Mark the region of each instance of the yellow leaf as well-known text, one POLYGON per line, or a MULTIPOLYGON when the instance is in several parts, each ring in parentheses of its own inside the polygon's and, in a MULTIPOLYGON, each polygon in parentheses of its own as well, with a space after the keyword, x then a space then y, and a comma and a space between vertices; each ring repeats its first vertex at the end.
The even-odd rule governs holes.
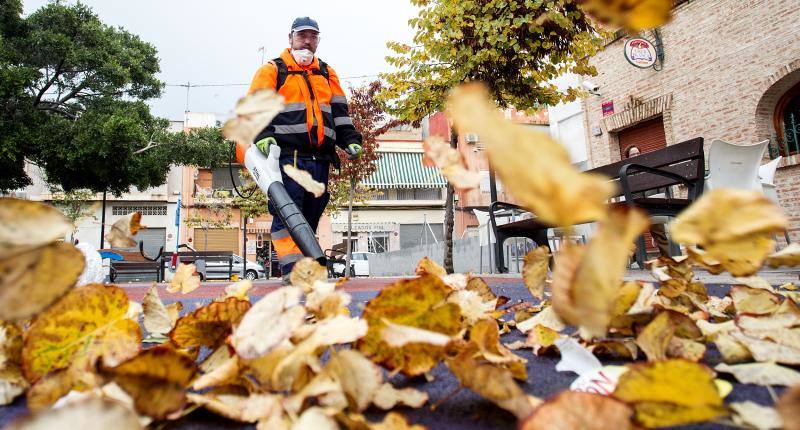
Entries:
POLYGON ((466 288, 467 290, 475 292, 479 294, 484 302, 488 302, 494 300, 498 298, 491 289, 488 285, 482 278, 476 277, 471 277, 468 281, 466 288))
POLYGON ((225 294, 224 299, 234 297, 240 300, 249 300, 248 292, 253 286, 252 281, 245 279, 230 285, 225 288, 225 294))
POLYGON ((143 351, 135 357, 115 367, 104 369, 104 373, 108 375, 124 390, 133 398, 135 407, 138 412, 156 419, 164 419, 170 414, 183 408, 186 401, 186 389, 197 371, 194 361, 185 355, 170 348, 159 347, 143 351))
POLYGON ((787 386, 796 384, 800 384, 800 372, 790 368, 778 365, 774 363, 753 363, 734 365, 723 364, 716 365, 715 370, 719 372, 732 373, 742 384, 753 384, 765 386, 787 386))
POLYGON ((584 11, 598 21, 613 28, 621 27, 632 33, 661 26, 669 21, 673 2, 669 0, 582 0, 578 3, 584 11))
POLYGON ((309 292, 313 290, 314 283, 317 281, 327 281, 327 272, 325 268, 316 261, 310 258, 306 257, 298 261, 294 266, 290 275, 291 284, 297 287, 301 287, 304 292, 309 292))
POLYGON ((557 226, 570 225, 605 218, 606 202, 613 193, 614 187, 605 177, 582 173, 572 165, 567 150, 548 135, 505 120, 495 105, 489 102, 487 90, 480 84, 465 84, 454 90, 448 100, 448 113, 462 133, 471 132, 479 134, 484 142, 492 165, 506 188, 522 205, 533 212, 543 222, 557 226))
POLYGON ((448 296, 447 303, 453 303, 458 305, 464 318, 464 322, 468 325, 474 323, 480 319, 491 316, 497 307, 497 299, 486 302, 484 302, 479 293, 464 289, 455 291, 448 296))
POLYGON ((325 372, 336 379, 347 397, 352 409, 359 411, 365 410, 373 400, 381 387, 383 380, 382 371, 368 359, 355 350, 344 349, 337 352, 333 352, 326 366, 325 372))
POLYGON ((375 394, 373 402, 378 407, 384 410, 388 410, 400 405, 404 405, 413 408, 420 408, 428 401, 428 394, 410 387, 398 390, 388 383, 384 383, 375 394))
POLYGON ((647 356, 649 361, 663 360, 667 358, 684 358, 694 361, 700 361, 705 351, 704 345, 700 344, 701 350, 698 357, 695 351, 685 349, 692 346, 681 342, 680 338, 687 340, 697 340, 703 337, 702 332, 688 316, 674 311, 664 310, 657 315, 641 332, 636 339, 636 343, 647 356))
POLYGON ((16 325, 5 321, 0 321, 0 368, 21 364, 23 343, 22 332, 20 328, 16 325))
POLYGON ((733 301, 734 306, 738 314, 747 313, 760 315, 767 314, 771 314, 779 308, 781 300, 779 296, 767 290, 752 288, 740 285, 732 287, 729 294, 733 301))
POLYGON ((206 394, 200 394, 190 393, 186 395, 190 402, 201 406, 213 412, 222 416, 236 421, 254 423, 262 419, 268 418, 274 414, 280 414, 282 409, 280 405, 281 396, 273 394, 255 394, 248 396, 233 394, 216 394, 212 393, 206 394))
POLYGON ((73 403, 61 408, 45 410, 14 422, 5 429, 10 430, 40 430, 63 429, 98 430, 114 429, 119 430, 138 430, 142 429, 137 415, 131 410, 116 401, 94 398, 90 398, 79 402, 73 403))
POLYGON ((743 344, 736 339, 729 333, 719 333, 713 336, 713 340, 725 363, 740 363, 754 360, 753 357, 749 349, 743 344))
POLYGON ((477 171, 473 171, 467 168, 464 160, 458 149, 452 147, 440 137, 433 136, 425 140, 423 144, 426 159, 431 160, 433 165, 441 170, 442 173, 448 181, 455 189, 464 191, 474 189, 480 185, 480 177, 477 171))
POLYGON ((633 409, 624 403, 607 396, 581 392, 565 391, 536 408, 532 415, 520 423, 519 430, 599 430, 612 429, 616 430, 637 429, 636 425, 632 423, 633 409))
POLYGON ((453 338, 438 332, 422 329, 416 327, 396 324, 386 321, 381 331, 381 339, 389 346, 393 348, 399 348, 411 344, 424 344, 438 346, 446 346, 453 338))
POLYGON ((584 338, 601 337, 605 335, 615 311, 615 304, 626 268, 628 258, 633 248, 633 242, 649 225, 648 217, 641 211, 625 207, 612 209, 605 221, 600 224, 596 234, 587 246, 572 245, 563 247, 553 276, 552 293, 553 308, 562 320, 581 329, 581 334, 584 338))
POLYGON ((229 385, 227 386, 237 385, 239 378, 241 367, 238 357, 232 357, 195 379, 192 385, 192 389, 200 391, 209 388, 229 385))
POLYGON ((389 412, 384 418, 382 422, 374 423, 368 421, 363 415, 350 413, 348 414, 340 413, 335 417, 346 430, 425 430, 426 427, 419 425, 410 425, 405 418, 401 414, 394 412, 389 412))
POLYGON ((49 374, 35 383, 30 389, 27 394, 27 405, 30 410, 36 412, 50 407, 76 387, 79 383, 74 376, 74 369, 62 369, 49 374))
POLYGON ((140 224, 142 214, 139 212, 133 212, 116 221, 111 227, 105 238, 110 244, 112 248, 129 248, 137 246, 137 242, 133 238, 141 228, 147 228, 140 224))
POLYGON ((528 332, 538 325, 541 325, 557 332, 564 330, 566 326, 560 319, 554 310, 552 306, 547 306, 536 315, 517 324, 517 329, 524 333, 528 332))
POLYGON ((671 237, 677 242, 688 245, 701 245, 703 252, 690 253, 691 259, 707 266, 713 266, 714 262, 735 276, 749 276, 757 271, 774 247, 772 235, 785 231, 788 221, 777 206, 759 192, 723 188, 704 193, 700 199, 679 215, 670 226, 671 237), (720 223, 719 219, 726 219, 725 223, 720 223))
POLYGON ((295 330, 303 324, 305 317, 305 309, 300 304, 302 290, 297 287, 285 287, 268 294, 256 303, 244 316, 234 331, 231 341, 238 355, 243 358, 251 360, 264 355, 282 342, 290 337, 295 330))
POLYGON ((234 298, 230 298, 222 302, 213 302, 200 308, 195 311, 180 318, 169 335, 172 341, 180 348, 194 348, 202 346, 215 347, 222 343, 232 331, 232 327, 240 322, 245 314, 250 308, 250 302, 234 298))
POLYGON ((415 274, 420 276, 425 274, 429 274, 441 277, 443 276, 447 276, 447 273, 445 269, 427 256, 420 260, 415 270, 415 274))
POLYGON ((607 340, 596 341, 586 347, 587 349, 595 355, 599 357, 616 358, 628 360, 637 360, 639 349, 634 341, 627 339, 605 339, 607 340))
POLYGON ((769 255, 766 260, 766 265, 773 268, 778 268, 782 266, 793 267, 800 265, 800 244, 796 243, 792 243, 779 251, 769 255))
POLYGON ((143 325, 149 334, 164 335, 170 332, 178 319, 173 319, 168 310, 159 297, 156 285, 153 285, 145 296, 142 303, 144 316, 143 321, 143 325))
POLYGON ((558 350, 554 342, 561 337, 560 333, 540 324, 533 327, 533 329, 529 331, 524 346, 533 348, 533 354, 542 355, 556 353, 558 350))
POLYGON ((727 414, 721 397, 714 383, 714 373, 705 366, 685 360, 673 359, 629 366, 629 370, 620 377, 613 396, 633 406, 636 412, 636 421, 647 427, 660 427, 681 425, 711 420, 727 414))
POLYGON ((26 378, 33 382, 52 371, 66 368, 76 360, 85 359, 90 364, 100 359, 106 366, 113 366, 135 355, 140 350, 141 332, 137 323, 125 317, 129 302, 126 293, 119 287, 93 284, 73 290, 37 318, 25 334, 23 353, 23 368, 26 378))
POLYGON ((8 365, 4 367, 0 367, 0 406, 7 405, 13 402, 15 398, 24 393, 29 386, 27 380, 23 377, 21 369, 16 365, 8 365))
POLYGON ((542 300, 544 296, 544 290, 549 268, 550 252, 548 247, 541 246, 528 253, 525 257, 522 275, 526 287, 533 297, 542 300))
POLYGON ((642 286, 637 282, 625 282, 619 290, 615 301, 613 313, 615 317, 623 315, 627 313, 637 301, 642 290, 642 286))
POLYGON ((527 380, 527 374, 525 366, 527 360, 522 357, 516 355, 500 343, 500 336, 498 324, 494 319, 483 319, 474 324, 470 330, 469 335, 469 341, 477 346, 480 356, 490 363, 499 364, 511 370, 513 377, 520 380, 527 380))
POLYGON ((248 145, 252 144, 256 136, 271 122, 273 118, 283 110, 283 98, 274 91, 270 89, 261 90, 239 100, 235 109, 236 117, 229 119, 225 124, 222 131, 226 139, 242 144, 248 145))
POLYGON ((37 202, 10 198, 0 198, 0 260, 43 246, 62 239, 74 229, 72 223, 58 210, 54 207, 37 202))
POLYGON ((290 178, 294 180, 297 184, 308 192, 312 194, 317 198, 321 197, 325 192, 325 184, 315 181, 310 173, 304 170, 297 168, 290 164, 285 164, 283 168, 284 173, 290 178))
POLYGON ((84 255, 72 245, 64 243, 56 243, 25 252, 0 260, 0 319, 9 320, 18 320, 32 317, 45 309, 73 288, 85 265, 84 255))
POLYGON ((336 284, 320 281, 315 281, 312 287, 312 291, 307 294, 305 307, 308 312, 314 315, 319 319, 323 319, 331 317, 338 314, 344 314, 349 313, 347 306, 351 303, 352 297, 346 292, 336 290, 336 284))
POLYGON ((183 294, 187 294, 195 290, 200 287, 200 277, 196 272, 196 266, 193 264, 185 264, 181 263, 175 272, 169 286, 167 288, 167 292, 172 293, 180 292, 183 294))
POLYGON ((391 348, 382 340, 381 335, 386 321, 401 325, 410 326, 440 333, 447 336, 453 336, 461 330, 461 318, 459 306, 453 303, 445 303, 446 298, 452 290, 444 284, 439 277, 427 274, 415 279, 403 280, 382 289, 380 293, 365 306, 363 316, 369 325, 369 330, 365 338, 358 342, 358 349, 374 361, 392 370, 399 370, 410 376, 420 375, 432 369, 443 357, 443 348, 431 345, 415 344, 407 345, 401 348, 391 348))

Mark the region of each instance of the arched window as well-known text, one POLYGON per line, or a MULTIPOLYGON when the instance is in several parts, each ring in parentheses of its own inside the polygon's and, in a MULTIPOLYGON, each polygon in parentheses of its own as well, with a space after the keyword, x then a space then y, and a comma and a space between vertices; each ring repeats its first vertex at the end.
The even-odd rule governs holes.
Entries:
POLYGON ((777 103, 774 118, 774 126, 778 139, 781 155, 786 156, 800 153, 800 83, 798 83, 783 95, 777 103))

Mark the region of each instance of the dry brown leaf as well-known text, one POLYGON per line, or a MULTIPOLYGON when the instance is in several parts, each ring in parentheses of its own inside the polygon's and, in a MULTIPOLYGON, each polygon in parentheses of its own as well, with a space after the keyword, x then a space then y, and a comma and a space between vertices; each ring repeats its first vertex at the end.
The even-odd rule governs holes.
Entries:
POLYGON ((544 290, 549 269, 550 255, 550 251, 548 247, 544 246, 540 246, 529 253, 525 256, 522 277, 526 287, 532 296, 540 300, 544 299, 544 290))
POLYGON ((636 412, 636 420, 647 428, 681 425, 710 420, 727 414, 721 397, 714 383, 714 372, 703 365, 685 360, 673 359, 629 366, 629 370, 620 377, 613 396, 633 406, 636 412))
POLYGON ((366 409, 374 399, 383 382, 383 375, 381 370, 367 358, 355 350, 344 349, 337 352, 333 352, 326 366, 325 372, 337 380, 346 396, 353 410, 362 411, 366 409))
POLYGON ((213 393, 203 394, 187 393, 187 399, 192 403, 201 406, 213 412, 222 416, 236 421, 254 423, 273 415, 281 413, 280 396, 273 394, 254 394, 247 396, 236 394, 217 394, 213 393))
POLYGON ((637 282, 631 281, 629 282, 625 282, 619 290, 615 301, 613 313, 614 317, 617 317, 626 314, 638 300, 643 287, 637 282))
POLYGON ((434 166, 440 169, 442 173, 448 181, 455 189, 464 191, 474 189, 480 185, 480 176, 477 171, 468 169, 464 160, 458 149, 452 147, 440 137, 436 136, 432 136, 424 141, 423 146, 426 158, 431 161, 434 166))
POLYGON ((730 333, 719 333, 714 336, 713 340, 725 363, 731 364, 752 361, 753 357, 749 349, 744 344, 740 342, 730 333))
POLYGON ((390 383, 385 383, 376 391, 373 402, 376 406, 384 410, 392 409, 398 405, 404 405, 413 408, 420 408, 428 401, 428 394, 424 392, 411 388, 396 389, 390 383))
POLYGON ((454 338, 438 332, 422 329, 412 326, 396 324, 386 321, 384 326, 381 331, 381 339, 389 346, 395 348, 399 348, 409 344, 413 344, 417 343, 438 346, 445 346, 454 338))
POLYGON ((138 417, 134 412, 116 401, 93 398, 85 400, 70 404, 62 408, 45 410, 18 420, 5 428, 9 430, 41 430, 64 429, 97 430, 138 430, 142 429, 138 417))
POLYGON ((536 408, 532 415, 523 420, 519 426, 520 430, 603 430, 607 429, 624 430, 633 430, 639 428, 632 421, 633 409, 624 403, 610 397, 597 394, 569 391, 565 391, 536 408))
POLYGON ((73 231, 74 226, 59 210, 49 205, 33 201, 10 198, 0 198, 0 260, 43 246, 64 238, 73 231))
POLYGON ((315 282, 320 281, 327 281, 327 273, 326 268, 311 258, 304 257, 295 264, 290 275, 290 280, 293 286, 302 288, 303 292, 307 293, 313 290, 315 282))
POLYGON ((781 302, 781 297, 767 290, 738 285, 731 288, 729 294, 732 300, 737 313, 740 314, 744 313, 761 315, 774 313, 779 307, 781 302))
POLYGON ((228 337, 235 325, 239 323, 251 306, 251 302, 230 298, 222 302, 213 302, 181 317, 169 335, 173 343, 181 348, 197 348, 201 346, 216 348, 228 337))
POLYGON ((341 413, 336 416, 337 421, 347 430, 425 430, 426 427, 419 425, 410 425, 405 418, 401 414, 394 412, 389 412, 384 418, 383 422, 374 423, 367 420, 363 415, 357 414, 345 414, 341 413))
POLYGON ((598 21, 615 29, 621 27, 632 33, 642 30, 657 28, 668 22, 670 18, 670 13, 674 3, 670 0, 580 0, 579 4, 586 13, 598 21))
POLYGON ((29 385, 26 379, 25 379, 19 366, 15 364, 8 364, 8 365, 0 367, 0 406, 7 405, 13 402, 15 398, 21 395, 28 389, 29 385))
POLYGON ((315 281, 312 288, 312 291, 307 294, 305 306, 307 311, 319 319, 323 319, 331 317, 338 314, 345 314, 349 313, 347 306, 351 303, 352 297, 347 293, 343 291, 336 291, 337 284, 320 281, 315 281))
POLYGON ((564 330, 566 326, 560 319, 554 310, 552 306, 548 306, 534 316, 521 322, 516 325, 517 329, 524 333, 528 332, 538 325, 541 325, 557 332, 564 330))
POLYGON ((455 291, 448 296, 447 303, 453 303, 458 305, 464 318, 464 322, 468 325, 472 324, 483 318, 490 317, 494 312, 497 306, 497 299, 489 301, 484 301, 479 293, 464 289, 455 291))
POLYGON ((305 309, 300 304, 302 290, 297 287, 286 287, 267 294, 250 309, 233 332, 231 343, 240 357, 251 360, 264 355, 285 340, 289 338, 296 329, 303 324, 305 316, 305 309))
POLYGON ((800 244, 796 243, 791 243, 786 247, 777 252, 769 255, 766 260, 766 265, 773 268, 778 268, 783 266, 788 267, 794 267, 800 264, 800 244))
POLYGON ((466 290, 473 291, 479 294, 484 302, 488 302, 493 300, 497 300, 498 298, 491 289, 488 285, 482 278, 478 277, 470 277, 467 283, 466 290))
POLYGON ((57 243, 19 253, 14 256, 0 260, 0 319, 14 321, 32 317, 45 309, 73 288, 85 265, 84 255, 71 244, 57 243))
POLYGON ((25 334, 23 353, 23 368, 25 376, 29 381, 34 382, 52 371, 67 368, 74 362, 84 360, 89 367, 98 360, 108 366, 114 366, 135 355, 141 348, 141 331, 137 323, 125 317, 129 303, 126 293, 119 287, 92 284, 73 290, 43 313, 39 314, 25 334))
POLYGON ((497 322, 493 319, 483 319, 474 324, 471 328, 469 334, 469 342, 477 346, 478 351, 474 357, 475 359, 479 355, 488 362, 495 364, 500 364, 507 368, 511 371, 514 378, 523 381, 527 380, 526 364, 527 360, 513 353, 500 343, 500 334, 497 322))
POLYGON ((105 240, 108 241, 112 248, 131 248, 137 246, 137 242, 132 238, 140 229, 147 228, 140 224, 142 214, 139 212, 132 212, 113 223, 110 227, 109 231, 105 236, 105 240))
POLYGON ((447 271, 441 266, 427 256, 420 260, 415 270, 415 274, 420 276, 425 274, 429 274, 441 277, 447 276, 447 271))
POLYGON ((343 394, 341 384, 330 376, 324 373, 320 373, 315 376, 298 391, 294 394, 287 398, 282 403, 284 409, 289 415, 294 416, 300 414, 307 399, 316 399, 316 403, 326 408, 337 411, 344 410, 348 405, 345 395, 343 394))
POLYGON ((537 355, 542 355, 553 354, 559 351, 555 343, 561 337, 560 333, 542 325, 536 325, 528 332, 528 336, 525 341, 525 346, 533 348, 533 353, 537 355))
POLYGON ((695 341, 703 338, 702 332, 688 316, 674 311, 666 310, 659 313, 641 332, 636 339, 636 343, 647 356, 649 361, 663 360, 669 358, 684 358, 694 361, 699 361, 705 353, 705 345, 696 342, 688 343, 684 341, 695 341), (692 349, 693 346, 700 349, 692 349))
POLYGON ((286 175, 308 192, 312 194, 317 198, 321 197, 325 192, 325 184, 315 181, 309 172, 301 169, 299 169, 290 164, 283 165, 283 170, 286 175))
POLYGON ((185 264, 181 263, 175 272, 169 286, 167 288, 167 292, 172 293, 180 292, 183 294, 187 294, 194 291, 200 287, 201 280, 196 271, 196 266, 193 264, 185 264))
POLYGON ((621 359, 636 361, 639 349, 634 341, 629 339, 606 339, 604 340, 596 341, 587 346, 588 350, 598 357, 621 359))
POLYGON ((567 150, 548 135, 505 120, 495 104, 489 102, 488 92, 483 85, 473 83, 463 85, 454 90, 448 100, 447 112, 462 133, 471 132, 479 134, 484 142, 490 161, 504 185, 524 207, 531 210, 543 222, 554 225, 571 225, 604 218, 606 211, 606 201, 613 195, 614 187, 605 177, 582 173, 572 165, 567 150))
POLYGON ((222 131, 226 139, 243 144, 252 144, 255 138, 273 119, 278 114, 283 110, 283 98, 274 91, 270 89, 264 89, 256 92, 249 96, 240 99, 237 103, 235 111, 236 117, 228 120, 225 124, 222 131))
POLYGON ((197 390, 203 390, 209 388, 230 385, 237 385, 241 369, 241 366, 238 357, 232 357, 227 360, 219 364, 209 371, 194 380, 192 384, 192 389, 197 390))
POLYGON ((702 253, 689 253, 693 260, 707 266, 713 266, 714 262, 735 276, 750 276, 758 270, 774 247, 772 236, 785 230, 788 221, 779 208, 760 192, 721 188, 705 193, 701 198, 678 216, 670 226, 671 235, 674 240, 685 245, 700 245, 703 249, 702 253), (719 219, 726 219, 725 223, 720 223, 719 219))
POLYGON ((796 385, 791 387, 783 393, 776 404, 776 408, 783 422, 784 430, 800 430, 800 385, 796 385))
POLYGON ((732 373, 742 384, 753 384, 765 386, 770 386, 774 385, 781 386, 787 386, 796 384, 800 384, 800 372, 790 368, 778 365, 774 363, 753 363, 734 365, 723 364, 716 365, 715 370, 719 372, 732 373))
POLYGON ((759 430, 770 430, 783 428, 781 417, 774 408, 760 405, 751 401, 735 402, 728 405, 735 413, 733 417, 734 423, 759 430))
POLYGON ((253 282, 247 279, 244 279, 228 286, 225 289, 225 295, 223 299, 234 297, 240 300, 249 300, 248 292, 253 286, 253 282))
POLYGON ((164 347, 158 347, 143 351, 137 356, 115 367, 104 369, 104 373, 108 375, 133 398, 135 407, 138 412, 156 419, 163 419, 172 413, 182 409, 186 401, 186 389, 197 371, 194 361, 185 355, 173 349, 164 347))
POLYGON ((144 316, 143 321, 143 325, 149 334, 165 335, 171 331, 178 318, 173 319, 174 314, 172 315, 159 297, 156 285, 153 285, 145 296, 142 303, 144 316))
POLYGON ((792 365, 800 365, 800 345, 797 345, 798 333, 794 332, 792 338, 788 339, 783 338, 783 332, 779 332, 771 334, 761 334, 763 338, 754 337, 740 332, 732 332, 731 335, 734 339, 746 347, 756 361, 763 362, 773 362, 792 365))
POLYGON ((340 430, 335 420, 330 416, 326 412, 322 407, 312 406, 304 411, 297 420, 292 425, 291 430, 340 430))
POLYGON ((641 211, 625 207, 612 209, 605 221, 601 223, 596 234, 587 246, 571 245, 564 247, 560 253, 553 277, 552 290, 553 307, 561 319, 567 323, 579 327, 583 338, 604 337, 613 316, 615 304, 625 271, 628 258, 633 248, 634 239, 640 235, 649 224, 649 218, 641 211))
POLYGON ((52 372, 32 385, 27 394, 27 406, 31 411, 36 412, 50 407, 76 387, 74 386, 79 385, 75 379, 73 369, 63 369, 58 371, 52 372))

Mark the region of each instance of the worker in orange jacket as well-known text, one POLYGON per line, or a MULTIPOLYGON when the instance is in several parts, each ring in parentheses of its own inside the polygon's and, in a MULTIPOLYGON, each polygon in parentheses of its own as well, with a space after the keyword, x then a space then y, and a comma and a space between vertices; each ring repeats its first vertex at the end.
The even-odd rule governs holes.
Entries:
MULTIPOLYGON (((339 168, 340 160, 334 148, 338 145, 352 160, 362 153, 362 136, 355 128, 349 114, 347 100, 336 72, 329 66, 315 56, 320 39, 319 27, 316 21, 308 17, 301 17, 294 20, 289 37, 290 48, 284 50, 281 55, 258 69, 249 90, 249 94, 267 88, 276 90, 285 100, 284 110, 255 138, 255 144, 263 153, 268 153, 270 145, 278 145, 281 149, 280 165, 292 164, 300 169, 308 171, 315 180, 326 185, 326 192, 319 198, 308 192, 282 171, 282 178, 285 188, 312 228, 316 232, 321 217, 330 197, 327 191, 330 166, 339 168)), ((296 261, 303 256, 270 202, 269 210, 273 217, 271 236, 281 267, 285 284, 296 261)))

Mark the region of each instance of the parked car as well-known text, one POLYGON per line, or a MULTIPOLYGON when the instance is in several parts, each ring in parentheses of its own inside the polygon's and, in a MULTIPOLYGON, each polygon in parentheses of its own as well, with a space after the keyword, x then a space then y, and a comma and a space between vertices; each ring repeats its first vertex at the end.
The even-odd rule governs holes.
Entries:
MULTIPOLYGON (((228 279, 229 269, 228 264, 221 262, 206 262, 205 274, 206 279, 228 279)), ((246 279, 254 280, 259 279, 266 279, 265 269, 261 264, 248 260, 247 263, 247 271, 245 275, 246 279)), ((232 274, 238 274, 241 278, 244 267, 243 259, 240 255, 233 254, 232 274)))
MULTIPOLYGON (((369 267, 369 257, 375 253, 367 252, 353 252, 352 255, 351 267, 347 276, 353 277, 358 276, 369 276, 370 272, 369 267)), ((345 276, 344 263, 333 263, 333 272, 338 276, 345 276)))

